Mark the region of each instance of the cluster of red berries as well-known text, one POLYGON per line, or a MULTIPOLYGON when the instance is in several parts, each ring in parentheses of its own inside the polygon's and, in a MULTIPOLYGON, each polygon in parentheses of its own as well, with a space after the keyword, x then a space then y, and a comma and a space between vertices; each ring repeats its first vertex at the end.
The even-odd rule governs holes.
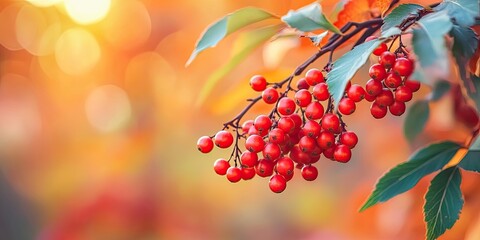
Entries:
MULTIPOLYGON (((218 159, 214 164, 214 169, 217 174, 226 176, 229 181, 234 182, 251 179, 256 175, 263 177, 270 177, 269 186, 273 192, 280 193, 286 188, 286 184, 293 176, 295 168, 301 169, 301 176, 308 181, 314 181, 318 176, 318 170, 313 164, 319 161, 322 154, 329 159, 344 163, 349 161, 351 157, 351 150, 358 143, 358 136, 353 132, 347 131, 340 114, 335 113, 324 77, 321 71, 317 69, 310 69, 303 78, 298 81, 294 96, 288 97, 289 90, 279 93, 276 86, 270 87, 265 78, 259 75, 251 77, 250 84, 255 91, 262 91, 262 99, 266 104, 276 104, 270 115, 259 115, 253 120, 248 120, 236 128, 237 140, 245 138, 244 151, 240 150, 237 141, 232 154, 236 165, 232 167, 227 159, 218 159), (320 102, 328 101, 326 110, 320 102)), ((229 131, 221 130, 214 137, 202 136, 197 143, 198 149, 204 153, 210 152, 215 145, 221 148, 227 148, 234 144, 234 137, 229 131)))

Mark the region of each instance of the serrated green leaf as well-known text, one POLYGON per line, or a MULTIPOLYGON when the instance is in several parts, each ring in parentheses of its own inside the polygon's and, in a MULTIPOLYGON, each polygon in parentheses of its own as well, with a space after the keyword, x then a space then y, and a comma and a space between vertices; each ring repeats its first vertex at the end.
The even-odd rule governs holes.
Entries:
POLYGON ((408 110, 405 118, 404 127, 404 133, 408 141, 412 142, 420 132, 422 132, 429 117, 430 108, 429 110, 429 104, 427 100, 419 100, 411 105, 408 110))
POLYGON ((435 84, 431 94, 430 99, 432 101, 436 101, 443 97, 450 89, 451 87, 450 83, 447 81, 442 81, 444 80, 440 81, 439 81, 435 84))
POLYGON ((258 29, 247 32, 241 33, 234 43, 232 50, 232 56, 228 62, 219 68, 209 76, 201 90, 197 99, 196 104, 197 106, 201 105, 217 83, 237 66, 241 62, 254 50, 273 36, 284 26, 282 25, 273 25, 258 29))
POLYGON ((407 191, 416 185, 420 179, 427 175, 440 169, 448 163, 460 147, 458 144, 451 142, 442 142, 440 143, 432 144, 420 150, 411 156, 409 160, 393 168, 382 177, 378 181, 373 192, 360 210, 360 212, 380 202, 384 202, 402 193, 407 191))
POLYGON ((317 35, 307 37, 313 42, 314 46, 319 46, 319 45, 323 39, 323 38, 327 36, 328 32, 329 31, 326 31, 322 33, 317 35))
POLYGON ((393 27, 399 26, 408 16, 413 15, 418 15, 418 11, 424 8, 420 5, 414 4, 401 4, 395 8, 385 17, 383 22, 384 22, 381 28, 382 33, 383 32, 393 27))
POLYGON ((308 32, 320 29, 328 30, 342 35, 341 31, 330 22, 328 20, 322 12, 322 8, 320 4, 315 2, 301 8, 297 10, 291 10, 285 15, 281 19, 291 27, 297 29, 301 31, 308 32))
POLYGON ((455 19, 456 23, 460 25, 465 27, 472 26, 475 22, 475 17, 479 15, 479 2, 476 0, 445 0, 440 4, 433 9, 439 11, 445 11, 450 17, 455 19))
POLYGON ((452 52, 455 58, 461 79, 464 81, 464 85, 468 88, 469 81, 471 81, 470 76, 467 72, 468 61, 472 56, 475 52, 477 48, 478 42, 477 36, 473 30, 467 27, 462 27, 454 24, 449 34, 453 37, 454 43, 452 48, 452 52))
POLYGON ((278 18, 278 17, 262 9, 258 8, 251 7, 247 7, 238 10, 227 15, 217 21, 206 28, 206 29, 198 40, 194 49, 186 64, 188 66, 195 58, 198 54, 208 48, 214 47, 224 38, 228 35, 248 25, 272 18, 278 18))
POLYGON ((459 215, 463 206, 464 201, 460 187, 461 181, 461 174, 457 166, 451 167, 442 171, 432 180, 425 197, 424 214, 427 230, 427 240, 432 240, 436 239, 446 231, 446 230, 451 228, 459 218, 459 215))
POLYGON ((414 51, 420 63, 421 67, 427 67, 436 64, 445 69, 448 65, 447 50, 445 46, 445 34, 449 32, 452 27, 452 24, 448 15, 444 12, 438 12, 426 16, 417 22, 417 26, 413 30, 412 42, 414 51))

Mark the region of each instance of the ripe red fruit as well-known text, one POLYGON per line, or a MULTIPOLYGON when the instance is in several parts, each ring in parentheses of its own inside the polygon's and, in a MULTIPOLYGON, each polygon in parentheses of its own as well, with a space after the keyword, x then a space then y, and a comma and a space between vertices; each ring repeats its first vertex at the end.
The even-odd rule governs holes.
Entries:
POLYGON ((263 99, 265 103, 270 104, 276 103, 279 97, 279 93, 278 92, 275 88, 271 87, 267 88, 262 92, 262 99, 263 99))
POLYGON ((309 119, 310 120, 316 120, 322 118, 322 117, 324 113, 324 108, 320 103, 315 101, 316 102, 312 102, 306 107, 305 112, 305 117, 309 119))
POLYGON ((366 93, 365 96, 365 100, 367 100, 369 102, 373 102, 376 98, 376 96, 373 96, 368 93, 366 93))
POLYGON ((387 74, 385 69, 382 65, 378 64, 373 64, 369 69, 369 76, 373 79, 377 81, 381 81, 381 80, 385 79, 385 78, 387 74))
POLYGON ((421 85, 420 82, 413 80, 407 79, 406 81, 405 79, 404 85, 412 90, 412 92, 415 92, 419 90, 421 85))
POLYGON ((302 136, 304 137, 300 138, 298 145, 302 152, 309 153, 313 151, 317 146, 316 140, 314 138, 306 136, 302 136))
POLYGON ((224 130, 217 132, 217 134, 215 136, 215 145, 221 148, 227 148, 231 146, 233 142, 233 136, 230 132, 224 130))
POLYGON ((295 125, 295 129, 300 129, 303 123, 302 117, 299 115, 295 113, 296 114, 293 114, 289 116, 287 117, 289 117, 294 121, 295 125))
POLYGON ((385 84, 389 87, 393 89, 399 87, 402 83, 402 78, 396 74, 394 73, 389 73, 384 81, 385 84))
POLYGON ((344 98, 340 100, 338 107, 339 112, 345 115, 349 115, 353 113, 355 111, 356 107, 355 102, 349 98, 344 98))
POLYGON ((318 176, 318 171, 316 167, 312 165, 307 165, 302 168, 301 173, 303 178, 308 181, 314 181, 318 176))
POLYGON ((221 159, 217 159, 214 163, 214 171, 219 175, 225 175, 230 167, 230 166, 229 162, 224 159, 220 158, 221 159))
POLYGON ((274 164, 272 161, 261 159, 255 167, 256 172, 258 176, 263 177, 267 177, 272 175, 273 174, 274 164))
POLYGON ((393 93, 388 89, 386 88, 384 88, 380 94, 376 97, 376 103, 381 106, 389 106, 393 104, 395 100, 394 99, 393 93))
POLYGON ((307 83, 311 86, 315 86, 317 84, 325 81, 322 72, 318 69, 313 68, 313 69, 308 70, 305 75, 305 79, 307 83))
POLYGON ((404 102, 399 101, 395 101, 392 105, 389 106, 389 110, 392 115, 398 116, 402 115, 405 111, 406 110, 406 106, 404 102))
POLYGON ((214 145, 213 141, 210 137, 206 136, 203 136, 199 138, 197 142, 197 148, 200 152, 204 153, 208 153, 213 150, 214 145))
POLYGON ((285 117, 282 117, 278 120, 277 127, 282 130, 287 134, 289 134, 293 132, 295 128, 295 123, 292 119, 292 118, 288 116, 283 116, 285 117))
POLYGON ((370 111, 373 117, 377 119, 380 119, 386 116, 387 112, 387 108, 385 106, 381 106, 374 101, 371 106, 370 109, 370 111))
POLYGON ((267 81, 266 80, 263 76, 259 75, 254 75, 256 76, 252 76, 249 82, 250 85, 252 89, 259 92, 265 90, 267 85, 267 81))
POLYGON ((374 55, 379 56, 384 52, 388 50, 388 46, 384 43, 381 43, 373 52, 374 55))
POLYGON ((333 157, 334 157, 334 153, 336 146, 335 144, 331 146, 331 147, 324 150, 323 153, 324 156, 329 159, 334 160, 333 157))
POLYGON ((284 131, 278 128, 275 128, 271 130, 268 135, 269 135, 269 142, 272 143, 281 144, 285 143, 286 138, 285 133, 284 131))
POLYGON ((330 95, 328 89, 328 87, 326 83, 320 83, 316 85, 315 85, 312 91, 312 95, 319 101, 324 101, 328 99, 329 99, 330 95))
POLYGON ((337 145, 334 151, 334 160, 344 163, 348 162, 351 158, 351 151, 349 147, 345 145, 341 144, 340 144, 338 145, 337 145))
POLYGON ((256 117, 254 121, 254 126, 258 131, 263 132, 267 132, 270 128, 272 124, 272 122, 270 118, 268 116, 264 115, 260 115, 256 117))
POLYGON ((267 160, 273 161, 277 159, 281 154, 281 150, 278 144, 272 143, 267 143, 264 148, 262 152, 264 158, 267 160))
POLYGON ((288 157, 283 157, 279 159, 276 164, 276 169, 277 173, 286 177, 292 175, 293 175, 294 167, 294 163, 292 159, 288 157))
POLYGON ((295 102, 291 99, 287 97, 284 97, 280 99, 277 106, 277 111, 282 115, 289 115, 293 114, 296 108, 296 106, 295 102))
POLYGON ((413 93, 411 89, 407 86, 401 86, 397 88, 395 92, 395 99, 396 101, 407 102, 411 100, 413 96, 413 93))
POLYGON ((250 167, 254 167, 258 162, 258 157, 256 153, 251 152, 247 150, 248 151, 244 151, 240 157, 241 165, 243 166, 250 167))
POLYGON ((348 81, 345 88, 345 92, 349 92, 348 91, 350 88, 352 84, 351 85, 351 81, 348 81))
POLYGON ((286 185, 287 181, 282 175, 275 175, 271 177, 269 181, 269 187, 273 193, 280 193, 284 191, 286 189, 286 185))
POLYGON ((323 131, 323 133, 322 131, 317 139, 317 143, 319 147, 323 149, 327 149, 335 145, 335 135, 332 133, 327 131, 323 131))
MULTIPOLYGON (((382 92, 383 86, 381 82, 380 81, 376 81, 373 79, 369 79, 371 80, 367 81, 366 86, 365 88, 367 93, 371 96, 376 96, 382 92)), ((367 96, 366 97, 367 99, 367 96)))
POLYGON ((413 62, 409 59, 402 57, 398 58, 397 58, 395 63, 393 66, 393 71, 397 74, 401 76, 410 76, 413 71, 413 62))
POLYGON ((304 135, 310 137, 315 138, 320 135, 321 127, 319 123, 315 121, 307 120, 309 121, 306 121, 303 128, 302 129, 302 133, 303 131, 304 135))
POLYGON ((358 142, 358 138, 356 134, 355 133, 351 131, 349 131, 342 133, 340 136, 340 143, 344 145, 349 147, 351 149, 355 147, 358 142))
POLYGON ((243 180, 249 180, 253 178, 256 174, 256 172, 254 168, 253 167, 251 168, 241 168, 242 172, 242 175, 241 176, 243 180))
POLYGON ((229 181, 233 183, 239 182, 242 178, 242 170, 240 168, 236 167, 231 167, 227 169, 226 176, 229 181))
POLYGON ((302 78, 298 80, 297 83, 297 89, 304 89, 308 90, 310 87, 306 81, 305 78, 302 78))
POLYGON ((244 133, 248 133, 249 130, 251 126, 253 126, 254 121, 252 120, 249 120, 245 121, 242 125, 242 132, 244 133))
POLYGON ((353 84, 348 90, 347 92, 348 98, 349 98, 355 102, 359 102, 364 99, 366 91, 365 93, 365 91, 361 86, 357 84, 353 84))
POLYGON ((391 68, 394 64, 396 60, 396 58, 395 54, 388 51, 384 51, 379 57, 379 63, 386 68, 391 68))
POLYGON ((312 95, 311 94, 308 90, 302 89, 295 93, 295 102, 296 102, 298 106, 302 107, 306 107, 307 105, 311 103, 312 99, 312 95))
POLYGON ((265 143, 262 137, 258 135, 251 135, 246 139, 245 148, 249 151, 255 153, 262 151, 265 146, 265 143))
POLYGON ((321 124, 322 128, 327 131, 333 132, 337 132, 339 130, 340 126, 340 121, 337 115, 336 114, 328 113, 322 118, 321 124))
POLYGON ((309 154, 302 151, 298 145, 295 145, 291 150, 289 156, 292 160, 298 163, 306 164, 310 163, 310 158, 309 154))

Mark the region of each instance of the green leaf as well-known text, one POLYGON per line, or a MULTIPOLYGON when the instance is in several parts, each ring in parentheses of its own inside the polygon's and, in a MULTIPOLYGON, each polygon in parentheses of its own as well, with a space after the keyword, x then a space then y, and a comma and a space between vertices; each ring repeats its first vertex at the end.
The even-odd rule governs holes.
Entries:
POLYGON ((476 0, 445 0, 440 4, 433 10, 439 11, 443 11, 447 12, 450 17, 455 19, 456 23, 460 25, 465 27, 472 26, 475 22, 475 17, 479 15, 479 2, 476 0))
POLYGON ((420 132, 422 132, 429 117, 429 104, 427 100, 419 100, 412 104, 409 108, 406 115, 404 125, 404 133, 408 141, 412 142, 420 132))
POLYGON ((432 101, 436 101, 443 97, 450 89, 451 87, 450 83, 447 81, 442 81, 444 80, 436 82, 436 83, 434 87, 430 96, 430 100, 432 101))
POLYGON ((458 165, 459 166, 463 169, 465 170, 472 171, 480 173, 480 137, 477 137, 476 139, 471 145, 467 154, 466 154, 458 165))
POLYGON ((408 161, 398 165, 381 177, 375 187, 375 189, 360 210, 360 212, 380 202, 384 202, 399 194, 407 191, 416 185, 420 179, 427 175, 440 169, 448 163, 460 147, 458 144, 451 142, 442 142, 427 146, 412 155, 408 161))
POLYGON ((459 218, 459 215, 463 206, 464 201, 460 187, 461 181, 461 174, 458 167, 451 167, 442 171, 433 179, 425 197, 424 214, 425 220, 427 227, 427 240, 432 240, 436 239, 446 231, 446 230, 451 228, 459 218))
POLYGON ((331 31, 335 33, 342 34, 341 31, 330 22, 328 20, 322 12, 322 8, 320 4, 315 2, 309 5, 303 7, 297 10, 291 10, 285 15, 281 19, 291 27, 299 30, 304 32, 308 32, 320 29, 323 29, 331 31))
POLYGON ((478 110, 480 110, 480 77, 477 76, 473 74, 470 74, 470 78, 464 83, 468 93, 469 97, 475 102, 477 109, 478 110))
POLYGON ((229 62, 228 62, 222 66, 209 76, 200 92, 196 102, 197 106, 201 105, 217 83, 237 66, 241 62, 254 50, 262 44, 264 43, 277 33, 284 25, 276 25, 268 26, 263 28, 257 29, 247 32, 241 33, 234 43, 232 50, 232 56, 229 62))
POLYGON ((477 36, 473 30, 467 27, 462 27, 454 24, 449 34, 454 38, 454 43, 452 48, 452 52, 455 58, 461 79, 463 80, 464 84, 468 90, 468 84, 471 80, 469 74, 467 74, 467 70, 468 62, 475 52, 477 48, 478 42, 477 36))
POLYGON ((348 82, 355 74, 359 68, 363 66, 369 57, 372 51, 376 48, 384 41, 388 38, 394 35, 397 35, 401 33, 400 29, 396 28, 392 28, 384 32, 384 33, 379 39, 368 41, 356 46, 353 49, 342 56, 333 63, 333 69, 327 75, 327 83, 329 91, 333 98, 336 110, 339 102, 344 94, 345 88, 348 82))
POLYGON ((392 10, 384 19, 384 23, 381 28, 382 33, 383 32, 393 27, 399 26, 408 16, 413 15, 417 16, 419 10, 423 9, 424 8, 420 5, 414 4, 401 4, 392 10))
POLYGON ((268 19, 273 18, 278 18, 278 17, 262 9, 251 7, 247 7, 238 10, 225 16, 219 20, 207 27, 198 40, 196 44, 195 48, 192 53, 186 64, 188 66, 195 58, 199 53, 208 48, 216 46, 218 43, 220 41, 228 35, 248 25, 268 19))
POLYGON ((427 67, 436 64, 445 69, 448 65, 447 50, 445 46, 445 40, 444 35, 449 32, 452 27, 452 24, 448 15, 443 12, 436 13, 430 14, 421 19, 417 23, 417 27, 413 29, 413 35, 412 42, 414 51, 419 60, 421 67, 427 67))
POLYGON ((319 46, 324 37, 327 36, 328 32, 329 31, 326 31, 322 33, 317 35, 307 37, 313 42, 314 46, 319 46))

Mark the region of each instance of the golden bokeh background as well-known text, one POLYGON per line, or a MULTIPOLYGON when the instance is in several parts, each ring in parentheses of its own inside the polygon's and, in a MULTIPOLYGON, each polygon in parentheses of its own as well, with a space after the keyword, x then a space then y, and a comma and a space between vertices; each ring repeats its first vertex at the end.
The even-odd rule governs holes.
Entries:
MULTIPOLYGON (((229 12, 245 6, 257 6, 281 15, 312 1, 194 0, 161 1, 144 0, 3 0, 0 6, 0 239, 241 239, 423 239, 424 227, 421 208, 428 181, 422 181, 412 191, 362 213, 357 211, 383 172, 406 159, 417 147, 436 139, 451 138, 463 141, 467 131, 451 117, 451 98, 447 97, 432 105, 432 115, 424 135, 409 147, 402 134, 403 117, 375 120, 370 116, 367 103, 360 104, 355 115, 346 118, 349 128, 359 133, 360 142, 349 165, 322 160, 318 164, 320 175, 316 182, 306 182, 296 177, 282 194, 272 194, 268 188, 268 180, 257 177, 251 181, 232 184, 212 171, 214 159, 231 154, 226 150, 214 150, 210 155, 202 155, 195 149, 198 136, 214 134, 245 105, 244 99, 257 96, 249 88, 247 81, 254 74, 263 74, 271 81, 283 80, 299 64, 316 51, 314 47, 297 39, 279 40, 253 52, 251 56, 217 85, 202 105, 196 104, 199 92, 209 75, 228 60, 234 36, 202 54, 186 69, 185 63, 193 49, 196 39, 207 25, 229 12)), ((444 239, 480 239, 480 196, 478 192, 478 175, 463 173, 466 202, 460 220, 444 239)), ((355 81, 365 84, 367 73, 363 69, 355 81)), ((253 109, 253 115, 267 110, 267 106, 261 105, 253 109)), ((332 9, 335 1, 324 1, 325 9, 332 9)), ((425 86, 417 98, 423 98, 430 91, 425 86)), ((322 59, 313 65, 322 68, 326 60, 322 59)))

